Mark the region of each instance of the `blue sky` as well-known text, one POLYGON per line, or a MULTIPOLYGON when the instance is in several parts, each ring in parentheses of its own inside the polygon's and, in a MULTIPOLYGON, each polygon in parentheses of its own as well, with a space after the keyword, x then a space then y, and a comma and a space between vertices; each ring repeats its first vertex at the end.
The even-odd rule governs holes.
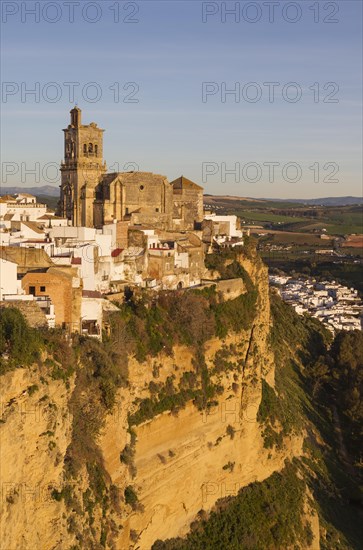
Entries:
MULTIPOLYGON (((56 169, 45 167, 60 163, 63 152, 63 129, 68 125, 71 104, 67 82, 79 82, 75 88, 77 103, 82 110, 84 124, 94 121, 105 129, 104 155, 109 167, 122 171, 126 163, 134 163, 141 170, 164 174, 171 180, 182 174, 204 186, 207 193, 262 197, 305 197, 362 195, 362 78, 361 73, 362 5, 360 1, 318 2, 307 0, 296 2, 286 11, 284 1, 276 2, 274 21, 270 23, 267 2, 253 2, 246 12, 246 1, 224 3, 230 9, 236 4, 240 11, 240 21, 230 14, 223 23, 223 3, 190 1, 87 2, 82 0, 74 5, 74 23, 69 22, 68 2, 47 2, 40 2, 39 23, 16 2, 3 2, 2 25, 2 184, 30 186, 55 183, 56 169), (238 83, 242 95, 238 103, 233 95, 222 96, 222 88, 232 89, 238 83), (85 84, 91 100, 97 90, 90 82, 98 83, 99 101, 92 102, 82 97, 85 84), (215 93, 202 99, 202 83, 213 83, 215 93), (277 82, 273 102, 269 102, 267 82, 277 82), (122 101, 136 87, 128 82, 138 86, 133 103, 122 101), (277 162, 272 183, 266 163, 277 162), (258 102, 248 101, 247 93, 262 93, 258 102), (38 82, 39 96, 24 95, 26 90, 34 88, 38 82), (113 10, 119 5, 120 21, 115 23, 113 10), (202 20, 202 9, 216 12, 202 20), (38 164, 36 177, 25 172, 38 164), (116 86, 120 89, 120 102, 114 102, 116 86), (295 93, 301 93, 301 100, 290 102, 295 93), (286 21, 300 14, 300 20, 294 23, 286 21), (223 174, 234 167, 239 174, 223 174), (291 161, 299 166, 282 168, 291 161), (296 87, 283 88, 293 81, 296 87), (49 101, 58 93, 59 101, 49 101), (138 22, 123 22, 124 17, 138 22), (298 171, 300 179, 293 182, 298 171), (252 23, 256 15, 261 20, 252 23)), ((34 9, 36 2, 25 2, 27 9, 34 9)))

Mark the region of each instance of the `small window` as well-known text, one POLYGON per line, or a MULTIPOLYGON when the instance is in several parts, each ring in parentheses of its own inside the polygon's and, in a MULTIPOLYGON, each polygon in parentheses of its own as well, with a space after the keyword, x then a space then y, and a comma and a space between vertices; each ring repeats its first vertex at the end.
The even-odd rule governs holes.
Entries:
POLYGON ((86 155, 87 153, 87 144, 84 144, 83 149, 84 154, 86 155))
POLYGON ((40 286, 40 292, 45 292, 46 291, 46 287, 44 286, 40 286))
POLYGON ((155 211, 158 212, 159 212, 159 208, 156 208, 155 211))
POLYGON ((142 185, 141 184, 139 188, 141 191, 144 190, 144 186, 142 185))

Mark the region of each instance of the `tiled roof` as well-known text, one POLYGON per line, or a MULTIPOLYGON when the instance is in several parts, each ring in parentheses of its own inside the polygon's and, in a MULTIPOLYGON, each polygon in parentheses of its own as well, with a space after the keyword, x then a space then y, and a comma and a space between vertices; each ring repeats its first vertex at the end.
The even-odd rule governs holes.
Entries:
POLYGON ((120 248, 118 248, 114 249, 111 253, 111 257, 117 257, 122 253, 124 249, 120 248))
POLYGON ((2 199, 8 202, 9 201, 11 201, 16 202, 14 196, 8 195, 2 195, 1 198, 2 199))
POLYGON ((183 176, 182 176, 171 182, 171 184, 175 189, 179 189, 188 188, 198 190, 202 190, 203 188, 195 183, 188 179, 183 176))
POLYGON ((130 172, 110 173, 106 174, 102 177, 101 184, 106 185, 106 186, 113 182, 114 180, 118 179, 122 182, 134 182, 134 183, 147 185, 149 182, 153 182, 157 181, 162 182, 167 181, 166 176, 149 172, 135 172, 130 172))
POLYGON ((20 222, 30 229, 35 232, 39 234, 44 234, 44 232, 37 226, 36 222, 24 221, 20 222))
POLYGON ((102 296, 100 292, 98 291, 87 290, 83 290, 82 293, 82 297, 89 298, 101 298, 102 296))

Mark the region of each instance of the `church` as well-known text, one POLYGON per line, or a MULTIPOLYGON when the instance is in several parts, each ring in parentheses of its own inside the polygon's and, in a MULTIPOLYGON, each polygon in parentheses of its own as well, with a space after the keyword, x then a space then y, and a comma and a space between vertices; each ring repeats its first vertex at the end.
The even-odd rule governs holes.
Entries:
POLYGON ((73 226, 79 226, 100 228, 104 225, 121 221, 129 221, 131 225, 138 225, 166 230, 179 231, 192 230, 203 221, 203 188, 182 176, 169 183, 167 176, 144 172, 135 172, 107 173, 107 167, 103 157, 103 130, 93 122, 87 125, 82 124, 82 112, 77 106, 71 110, 71 122, 64 131, 64 160, 61 165, 61 178, 60 215, 70 220, 73 226))

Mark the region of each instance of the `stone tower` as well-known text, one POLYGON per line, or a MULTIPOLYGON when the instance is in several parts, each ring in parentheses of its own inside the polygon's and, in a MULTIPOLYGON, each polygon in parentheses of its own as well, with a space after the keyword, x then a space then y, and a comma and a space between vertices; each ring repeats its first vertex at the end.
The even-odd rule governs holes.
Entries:
POLYGON ((106 171, 106 164, 103 160, 103 129, 98 128, 93 122, 88 125, 82 125, 81 116, 81 110, 75 106, 70 112, 72 121, 64 131, 64 161, 61 165, 61 185, 60 212, 62 216, 68 218, 74 226, 94 227, 94 208, 95 188, 106 171))

